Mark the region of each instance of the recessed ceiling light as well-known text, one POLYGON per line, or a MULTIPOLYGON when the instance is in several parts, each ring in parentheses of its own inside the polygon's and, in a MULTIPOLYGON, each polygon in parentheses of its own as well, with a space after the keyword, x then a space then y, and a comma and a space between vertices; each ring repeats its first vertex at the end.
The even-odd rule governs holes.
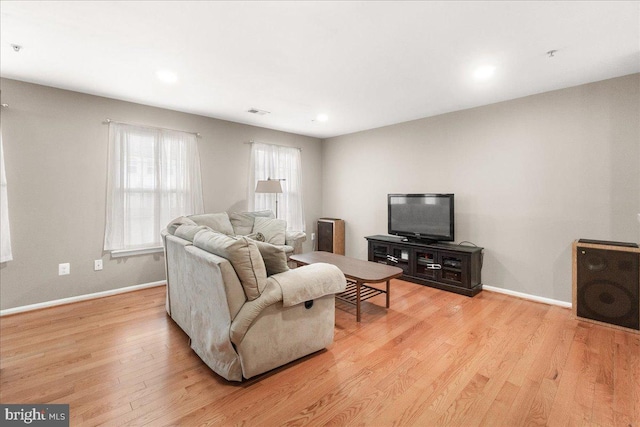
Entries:
POLYGON ((328 120, 328 115, 324 114, 318 114, 316 118, 316 120, 320 122, 324 122, 328 120))
POLYGON ((167 83, 173 83, 177 82, 178 78, 176 74, 174 72, 167 70, 160 70, 156 72, 156 74, 157 78, 161 81, 167 83))
POLYGON ((477 67, 473 74, 474 78, 477 80, 486 80, 493 76, 493 75, 495 71, 495 67, 490 65, 487 65, 483 66, 477 67))

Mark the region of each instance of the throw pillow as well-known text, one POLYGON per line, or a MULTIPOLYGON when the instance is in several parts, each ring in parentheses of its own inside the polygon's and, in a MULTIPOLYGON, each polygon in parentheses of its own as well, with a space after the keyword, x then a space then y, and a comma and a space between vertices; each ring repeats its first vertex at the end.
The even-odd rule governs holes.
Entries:
POLYGON ((237 274, 245 292, 247 299, 251 301, 259 297, 266 284, 266 279, 267 275, 265 265, 259 250, 254 242, 244 237, 237 238, 213 231, 201 231, 195 237, 193 242, 194 246, 229 260, 237 274))
POLYGON ((208 227, 215 231, 228 235, 234 235, 234 231, 228 215, 225 211, 221 213, 217 213, 194 215, 189 216, 188 218, 195 222, 198 225, 203 225, 208 227))
POLYGON ((265 237, 262 233, 258 232, 259 233, 254 233, 247 235, 246 236, 246 237, 256 241, 263 242, 265 242, 265 237))
POLYGON ((253 233, 263 233, 266 242, 276 245, 285 245, 286 221, 281 219, 273 219, 261 217, 256 217, 255 220, 253 233))
POLYGON ((267 274, 267 276, 284 272, 289 270, 287 263, 287 257, 283 248, 265 242, 257 241, 255 243, 264 261, 267 274))
POLYGON ((254 221, 256 217, 276 218, 271 210, 264 210, 266 211, 244 212, 238 213, 233 211, 229 216, 235 235, 248 235, 252 233, 254 225, 254 221))

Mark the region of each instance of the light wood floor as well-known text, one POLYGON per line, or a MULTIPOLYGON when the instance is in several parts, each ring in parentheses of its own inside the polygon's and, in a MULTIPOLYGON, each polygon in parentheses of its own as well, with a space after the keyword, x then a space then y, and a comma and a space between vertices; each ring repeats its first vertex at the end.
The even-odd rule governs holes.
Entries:
POLYGON ((499 426, 552 425, 638 426, 640 415, 640 336, 571 319, 570 310, 527 301, 485 291, 472 299, 398 280, 392 282, 391 309, 384 309, 384 295, 363 304, 362 324, 355 323, 354 308, 338 301, 336 313, 336 340, 330 348, 245 383, 228 383, 209 370, 189 348, 187 337, 167 316, 164 310, 164 287, 157 288, 0 318, 0 402, 5 403, 70 403, 71 425, 245 425, 249 426, 350 425, 384 426, 479 425, 499 426))

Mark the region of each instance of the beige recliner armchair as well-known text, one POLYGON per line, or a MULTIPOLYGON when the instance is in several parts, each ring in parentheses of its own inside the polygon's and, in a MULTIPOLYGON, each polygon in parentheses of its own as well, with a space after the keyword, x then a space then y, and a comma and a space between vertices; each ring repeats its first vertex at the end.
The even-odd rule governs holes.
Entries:
MULTIPOLYGON (((191 347, 212 370, 228 380, 237 381, 255 376, 327 347, 333 342, 335 317, 334 294, 345 290, 346 279, 337 267, 327 264, 315 264, 291 270, 287 267, 287 256, 283 248, 243 236, 231 236, 204 225, 197 225, 189 218, 180 218, 172 222, 162 233, 164 243, 167 274, 167 312, 191 339, 191 347)), ((224 219, 224 215, 217 214, 216 220, 224 219)))

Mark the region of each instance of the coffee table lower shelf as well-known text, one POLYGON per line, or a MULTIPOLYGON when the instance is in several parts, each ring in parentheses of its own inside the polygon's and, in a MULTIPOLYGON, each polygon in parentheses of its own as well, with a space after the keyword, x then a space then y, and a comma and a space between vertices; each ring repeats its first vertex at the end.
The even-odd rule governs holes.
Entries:
MULTIPOLYGON (((347 280, 347 284, 346 289, 342 293, 336 294, 336 298, 340 300, 351 304, 358 305, 357 290, 357 284, 355 281, 347 280)), ((386 291, 365 285, 366 284, 360 284, 360 301, 367 300, 378 295, 384 294, 388 293, 386 291)))

